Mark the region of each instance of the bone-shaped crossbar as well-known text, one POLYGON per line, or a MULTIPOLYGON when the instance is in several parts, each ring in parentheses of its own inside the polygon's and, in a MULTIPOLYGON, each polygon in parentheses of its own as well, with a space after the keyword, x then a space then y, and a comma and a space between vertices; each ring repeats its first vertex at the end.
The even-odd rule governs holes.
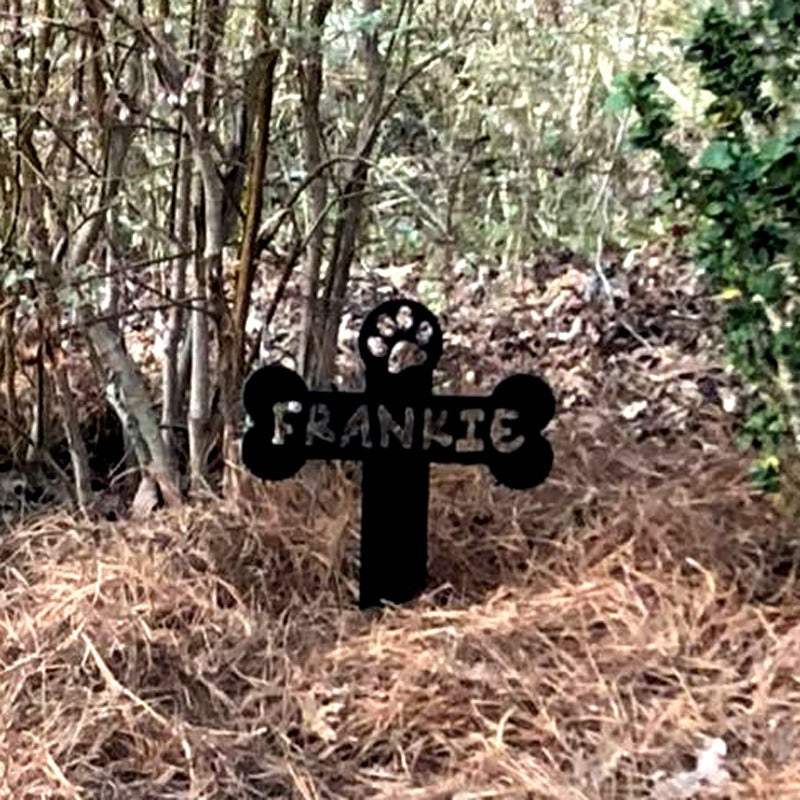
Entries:
POLYGON ((243 459, 253 473, 270 481, 290 477, 309 459, 340 459, 362 461, 366 458, 408 456, 427 463, 486 464, 499 482, 516 490, 533 487, 545 479, 552 465, 552 450, 541 432, 554 414, 554 398, 548 386, 535 375, 515 374, 501 381, 490 396, 453 396, 437 395, 411 400, 374 397, 366 393, 309 391, 299 375, 279 365, 269 365, 255 372, 246 383, 245 406, 254 424, 243 438, 243 459))

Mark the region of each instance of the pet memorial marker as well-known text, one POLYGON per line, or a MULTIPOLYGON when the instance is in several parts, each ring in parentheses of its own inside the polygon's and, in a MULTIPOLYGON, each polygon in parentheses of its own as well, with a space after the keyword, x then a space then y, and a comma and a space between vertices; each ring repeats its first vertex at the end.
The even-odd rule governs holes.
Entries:
POLYGON ((363 393, 309 390, 298 374, 278 364, 259 368, 246 380, 243 403, 252 423, 242 440, 242 460, 246 467, 261 479, 278 480, 294 475, 307 459, 345 459, 362 461, 362 497, 360 585, 360 608, 407 601, 424 589, 427 581, 427 524, 430 462, 486 464, 499 482, 517 490, 533 487, 546 479, 553 462, 552 450, 541 432, 554 415, 555 401, 548 384, 534 375, 516 374, 501 381, 490 396, 449 396, 432 394, 432 373, 442 353, 442 333, 435 316, 421 304, 407 300, 390 300, 379 305, 365 318, 357 343, 365 367, 366 389, 363 393))

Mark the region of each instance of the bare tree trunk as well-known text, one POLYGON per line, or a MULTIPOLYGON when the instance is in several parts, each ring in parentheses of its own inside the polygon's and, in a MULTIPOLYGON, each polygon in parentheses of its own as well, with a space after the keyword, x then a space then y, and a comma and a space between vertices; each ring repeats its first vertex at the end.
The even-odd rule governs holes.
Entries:
POLYGON ((190 483, 193 490, 200 490, 205 487, 207 440, 209 421, 209 352, 207 306, 207 286, 208 246, 204 246, 204 252, 200 253, 200 245, 205 235, 201 227, 202 222, 196 210, 195 229, 195 254, 193 258, 193 286, 192 293, 196 299, 190 315, 191 337, 191 358, 189 382, 189 408, 188 412, 189 462, 190 483))
POLYGON ((264 178, 266 167, 275 73, 279 52, 271 47, 268 28, 269 22, 266 3, 261 3, 257 23, 258 35, 264 49, 257 62, 255 78, 257 85, 253 110, 253 154, 250 160, 247 179, 246 216, 236 281, 230 348, 227 353, 222 354, 224 383, 221 387, 223 399, 223 458, 224 462, 223 489, 227 497, 235 497, 239 495, 238 468, 238 451, 240 404, 239 397, 243 376, 246 325, 256 267, 256 246, 262 211, 264 178))
MULTIPOLYGON (((208 437, 210 413, 208 322, 205 309, 210 307, 210 301, 215 301, 220 310, 224 312, 224 300, 221 295, 222 285, 216 287, 219 296, 209 297, 209 280, 221 280, 224 239, 224 187, 214 161, 209 127, 213 114, 213 100, 216 78, 216 60, 227 10, 227 0, 207 0, 201 25, 199 64, 202 66, 203 88, 198 104, 185 116, 193 142, 195 158, 202 182, 205 227, 202 259, 196 256, 194 276, 197 301, 204 309, 192 311, 192 359, 189 416, 190 480, 192 488, 198 490, 206 487, 206 458, 209 446, 208 437)), ((226 321, 219 318, 218 323, 222 333, 226 321)))
POLYGON ((336 222, 334 234, 334 247, 323 296, 320 326, 320 343, 317 362, 312 383, 316 386, 325 387, 331 383, 334 367, 340 322, 343 311, 352 262, 356 252, 357 238, 360 232, 363 212, 363 200, 367 176, 366 163, 357 164, 342 193, 341 210, 336 222))
POLYGON ((307 379, 311 377, 312 356, 319 351, 320 343, 317 326, 319 321, 317 308, 324 241, 324 225, 320 220, 326 209, 328 180, 324 172, 319 170, 323 159, 322 124, 320 113, 320 102, 323 79, 322 52, 322 36, 326 18, 332 6, 332 0, 317 0, 311 12, 311 34, 306 58, 298 61, 298 68, 302 97, 303 119, 303 142, 307 174, 320 173, 310 184, 311 202, 311 218, 307 224, 316 226, 312 233, 303 274, 302 290, 303 294, 303 312, 299 353, 299 361, 302 373, 307 379))
POLYGON ((191 376, 191 372, 193 340, 191 325, 186 325, 185 335, 180 345, 178 355, 176 385, 177 395, 180 400, 180 406, 182 412, 185 408, 185 402, 189 395, 189 391, 191 376))
POLYGON ((180 344, 185 328, 183 305, 185 294, 188 257, 184 254, 190 250, 191 196, 192 162, 188 149, 188 139, 181 136, 175 156, 179 159, 178 184, 176 195, 176 210, 175 237, 183 254, 170 267, 170 296, 174 303, 169 312, 168 318, 162 376, 162 433, 167 447, 174 452, 177 448, 175 433, 181 407, 182 394, 179 379, 179 364, 180 344))
MULTIPOLYGON (((112 379, 108 383, 105 389, 105 396, 108 402, 115 412, 122 425, 125 447, 128 452, 132 451, 134 456, 134 463, 138 465, 148 465, 151 460, 148 448, 140 432, 136 418, 129 412, 128 407, 116 382, 112 379)), ((141 478, 141 483, 152 476, 145 474, 141 478)))
MULTIPOLYGON (((118 388, 127 411, 136 421, 139 432, 147 447, 149 459, 142 467, 151 470, 161 488, 165 501, 169 504, 179 501, 180 494, 175 478, 173 453, 165 446, 144 380, 124 348, 119 334, 106 322, 92 324, 84 310, 82 317, 87 327, 87 334, 103 364, 109 369, 118 388)), ((108 206, 119 190, 124 162, 132 140, 133 129, 110 119, 107 137, 106 178, 94 209, 71 242, 65 265, 70 273, 87 260, 105 224, 108 206)), ((128 87, 131 107, 134 112, 142 83, 141 64, 138 55, 128 60, 128 87)))
POLYGON ((120 286, 120 275, 116 269, 117 265, 110 236, 108 236, 105 245, 105 266, 106 276, 104 280, 105 286, 104 296, 101 308, 103 316, 108 317, 111 324, 115 327, 119 327, 118 318, 121 295, 120 286))
MULTIPOLYGON (((361 227, 368 172, 367 160, 370 156, 376 142, 378 129, 384 114, 383 104, 386 81, 386 62, 379 49, 379 30, 363 32, 361 52, 367 75, 367 95, 365 112, 356 137, 356 153, 354 162, 346 167, 347 179, 340 195, 339 209, 335 226, 332 255, 327 275, 319 321, 320 345, 317 358, 310 371, 312 386, 327 386, 332 378, 340 323, 351 268, 361 227)), ((363 9, 366 14, 374 14, 380 10, 381 0, 364 0, 363 9)))
MULTIPOLYGON (((150 396, 143 378, 123 346, 119 334, 104 321, 88 325, 87 334, 98 355, 99 360, 110 372, 126 411, 135 422, 139 434, 147 449, 146 459, 142 463, 143 468, 150 471, 159 483, 166 503, 173 504, 179 501, 180 493, 173 479, 175 474, 173 456, 162 440, 158 417, 153 410, 150 396)), ((122 418, 123 425, 130 421, 122 418)))
POLYGON ((45 368, 45 338, 44 325, 41 317, 42 311, 40 308, 37 321, 38 333, 38 342, 35 366, 35 403, 28 448, 26 454, 26 462, 35 462, 40 459, 47 438, 47 430, 52 402, 52 388, 50 378, 45 368))
POLYGON ((232 347, 232 319, 225 302, 222 284, 222 257, 224 238, 225 189, 214 158, 211 132, 216 80, 216 61, 228 7, 228 0, 206 0, 200 21, 198 62, 188 83, 195 85, 195 78, 202 80, 202 92, 187 88, 182 78, 180 62, 165 40, 153 34, 141 18, 120 14, 131 28, 140 33, 150 44, 156 70, 162 85, 176 96, 185 95, 186 101, 180 108, 192 143, 194 159, 202 185, 202 220, 195 220, 195 241, 203 240, 202 256, 196 253, 193 274, 197 308, 191 312, 191 368, 188 422, 190 459, 190 482, 193 488, 201 489, 206 486, 206 457, 210 444, 208 435, 210 418, 209 347, 208 315, 213 311, 218 327, 220 357, 232 347))
MULTIPOLYGON (((236 346, 234 363, 241 364, 244 348, 244 335, 256 266, 255 256, 257 235, 260 224, 263 200, 263 186, 268 148, 268 139, 274 87, 274 75, 279 52, 270 48, 259 61, 259 89, 256 95, 254 126, 253 156, 247 178, 247 210, 236 283, 233 318, 233 330, 236 346)), ((265 47, 269 47, 269 43, 265 41, 265 47)))
MULTIPOLYGON (((143 93, 141 33, 119 61, 120 70, 112 67, 114 49, 107 46, 101 28, 104 12, 94 10, 94 4, 86 4, 87 28, 78 35, 87 37, 93 50, 90 59, 81 50, 78 74, 91 73, 91 89, 85 96, 82 92, 82 77, 75 76, 73 87, 102 133, 99 174, 93 169, 99 187, 82 220, 69 219, 74 210, 85 208, 84 202, 64 203, 55 195, 47 174, 49 164, 55 163, 57 148, 51 149, 43 165, 37 150, 37 134, 43 119, 37 109, 49 107, 45 101, 53 53, 49 52, 55 11, 53 0, 37 3, 43 21, 35 52, 37 67, 34 80, 26 87, 16 75, 14 109, 31 109, 16 115, 17 147, 22 156, 23 168, 21 178, 25 236, 36 261, 36 288, 41 291, 42 319, 58 320, 64 309, 58 295, 66 280, 74 278, 92 258, 122 184, 123 170, 141 111, 140 104, 143 93)), ((171 454, 162 442, 158 422, 143 380, 125 350, 118 332, 108 322, 93 324, 93 308, 88 301, 80 303, 75 315, 119 388, 126 414, 134 420, 148 448, 141 467, 154 471, 167 501, 178 498, 171 467, 171 454)), ((88 471, 66 364, 61 363, 53 372, 75 471, 76 489, 80 502, 88 501, 88 471)), ((40 401, 38 405, 38 425, 40 432, 47 416, 45 405, 49 382, 43 366, 44 351, 39 366, 40 401)), ((72 174, 76 153, 73 145, 67 160, 67 175, 72 174)), ((49 359, 58 360, 58 342, 51 337, 49 359)), ((69 137, 60 137, 59 146, 69 143, 69 137)), ((19 2, 13 19, 19 19, 19 2)), ((34 439, 43 439, 38 432, 34 439)))
POLYGON ((74 476, 77 502, 82 512, 88 516, 90 512, 93 499, 88 453, 81 433, 77 414, 74 406, 68 371, 64 363, 58 363, 52 358, 53 377, 61 410, 63 426, 67 439, 74 476))
POLYGON ((3 303, 5 307, 3 314, 3 362, 2 377, 6 398, 8 415, 13 425, 18 425, 20 418, 16 389, 16 340, 14 328, 16 313, 16 302, 10 298, 3 303))

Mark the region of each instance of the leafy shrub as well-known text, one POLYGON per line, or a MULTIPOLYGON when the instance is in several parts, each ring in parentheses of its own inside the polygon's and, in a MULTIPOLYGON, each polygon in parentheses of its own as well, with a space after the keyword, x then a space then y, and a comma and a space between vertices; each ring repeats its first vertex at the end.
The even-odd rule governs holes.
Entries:
POLYGON ((633 146, 657 153, 664 186, 662 201, 672 214, 690 218, 695 259, 725 307, 725 333, 730 361, 754 390, 751 414, 742 432, 743 443, 760 451, 752 471, 759 484, 773 491, 779 487, 781 453, 800 453, 800 319, 798 315, 798 275, 800 241, 800 6, 791 0, 767 0, 736 16, 716 6, 708 10, 687 44, 685 59, 698 65, 700 86, 711 98, 703 113, 707 144, 698 155, 675 143, 674 105, 661 94, 656 73, 619 75, 609 104, 613 109, 634 108, 637 117, 630 136, 633 146))

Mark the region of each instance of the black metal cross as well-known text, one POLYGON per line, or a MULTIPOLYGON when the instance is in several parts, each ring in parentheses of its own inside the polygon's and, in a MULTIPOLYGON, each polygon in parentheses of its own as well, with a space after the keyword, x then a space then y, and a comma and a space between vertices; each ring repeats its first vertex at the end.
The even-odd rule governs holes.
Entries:
POLYGON ((254 371, 244 386, 244 405, 252 423, 242 440, 242 460, 249 470, 265 480, 280 480, 294 475, 307 459, 345 459, 362 461, 362 491, 360 608, 407 601, 424 589, 427 581, 427 524, 430 462, 487 465, 498 482, 520 490, 540 484, 550 472, 554 455, 541 432, 555 414, 553 392, 541 378, 519 373, 501 381, 490 396, 448 396, 432 394, 432 373, 442 353, 442 333, 435 316, 424 306, 411 300, 390 300, 379 305, 366 317, 359 335, 359 351, 365 366, 366 389, 363 393, 309 390, 300 376, 283 366, 269 365, 254 371))

